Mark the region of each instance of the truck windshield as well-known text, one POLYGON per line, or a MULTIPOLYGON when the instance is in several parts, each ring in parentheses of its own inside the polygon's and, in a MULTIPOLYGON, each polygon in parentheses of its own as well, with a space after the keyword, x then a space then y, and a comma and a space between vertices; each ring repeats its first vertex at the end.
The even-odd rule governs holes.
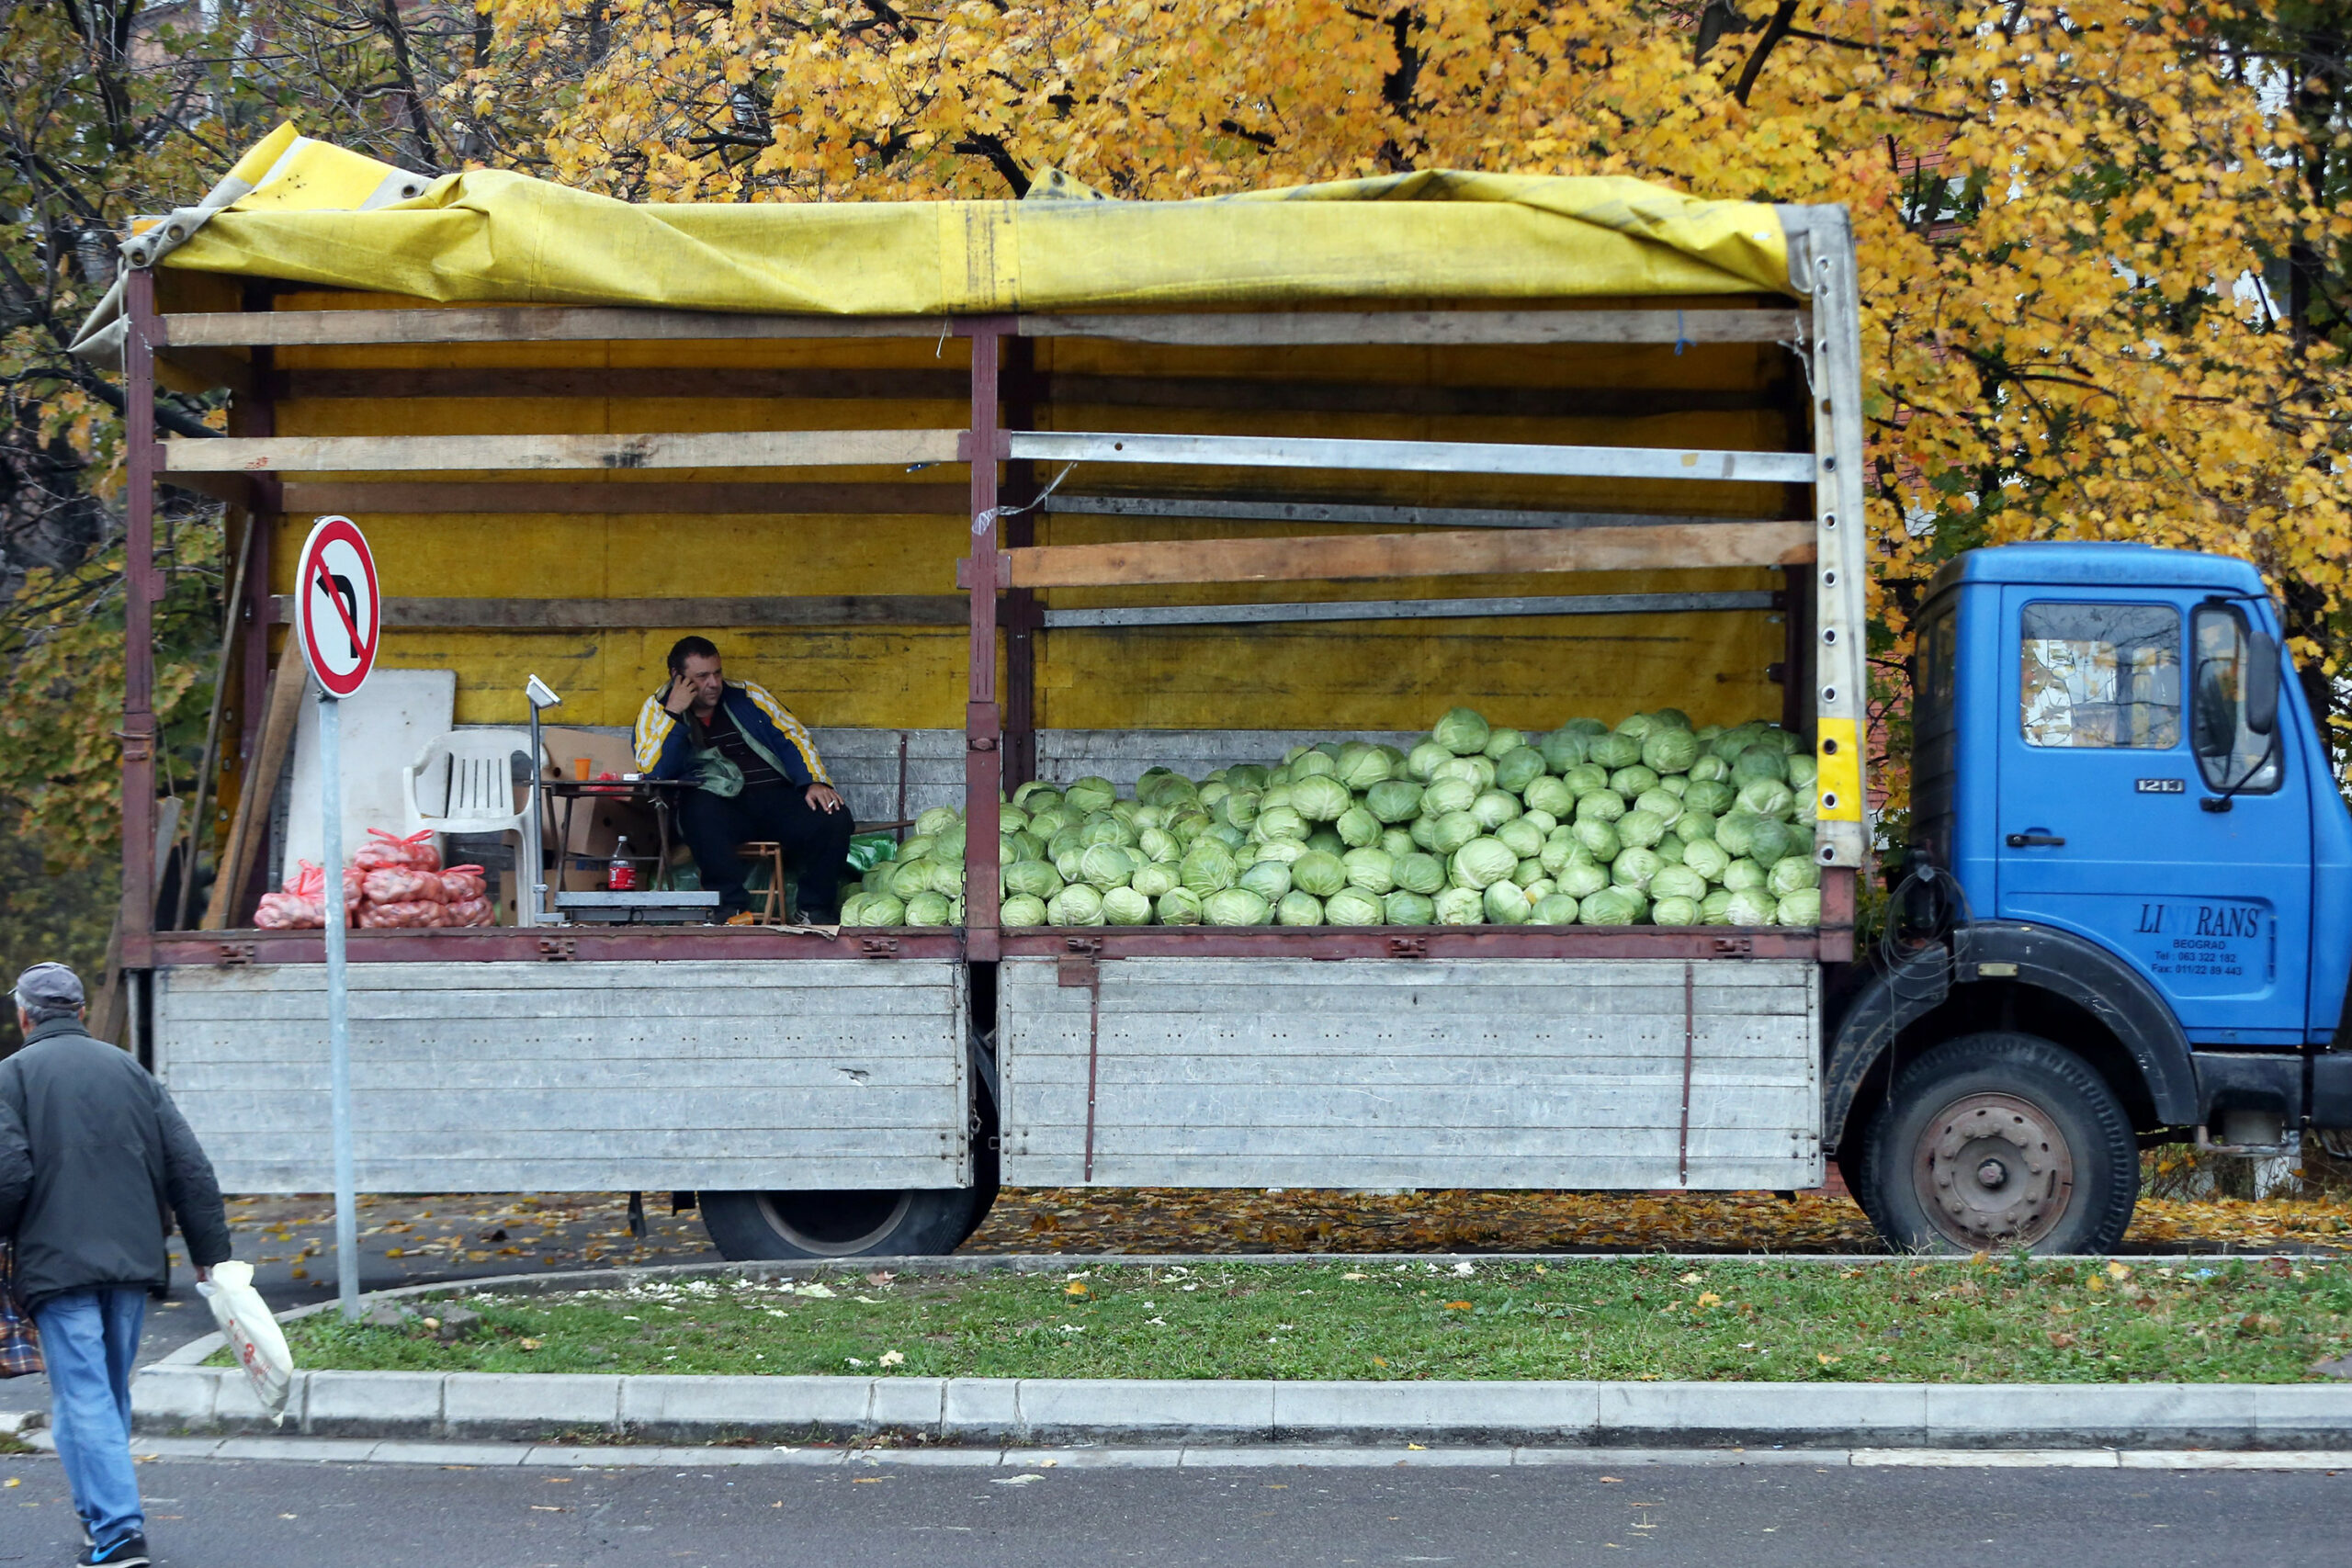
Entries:
POLYGON ((2168 749, 2179 744, 2181 631, 2179 612, 2166 605, 2041 603, 2025 606, 2021 625, 2021 722, 2026 743, 2036 747, 2168 749))

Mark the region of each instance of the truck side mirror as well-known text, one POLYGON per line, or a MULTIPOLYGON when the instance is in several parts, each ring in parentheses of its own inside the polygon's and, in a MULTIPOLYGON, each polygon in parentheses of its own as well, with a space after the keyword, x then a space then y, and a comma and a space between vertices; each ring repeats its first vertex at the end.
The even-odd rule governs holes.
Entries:
POLYGON ((2280 693, 2282 659, 2278 641, 2265 632, 2254 631, 2249 637, 2245 716, 2247 728, 2256 734, 2269 735, 2276 728, 2280 693))

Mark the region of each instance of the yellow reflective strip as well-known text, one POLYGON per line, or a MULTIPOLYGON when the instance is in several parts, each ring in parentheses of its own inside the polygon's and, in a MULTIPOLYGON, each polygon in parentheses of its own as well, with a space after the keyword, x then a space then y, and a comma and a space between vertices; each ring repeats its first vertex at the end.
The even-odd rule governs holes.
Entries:
POLYGON ((640 711, 637 724, 637 735, 634 753, 640 771, 650 770, 659 763, 662 746, 675 721, 656 697, 649 697, 640 711))
POLYGON ((1861 822, 1863 807, 1860 748, 1855 720, 1826 717, 1818 721, 1817 773, 1817 815, 1822 821, 1861 822))

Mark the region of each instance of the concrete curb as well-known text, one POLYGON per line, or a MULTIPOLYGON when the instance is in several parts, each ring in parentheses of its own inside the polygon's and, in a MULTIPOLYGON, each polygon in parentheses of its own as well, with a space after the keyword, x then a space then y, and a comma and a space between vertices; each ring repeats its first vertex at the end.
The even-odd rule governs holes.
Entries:
POLYGON ((1651 1382, 1321 1382, 699 1376, 325 1371, 298 1372, 282 1427, 265 1417, 240 1370, 155 1365, 133 1384, 138 1430, 172 1436, 266 1434, 493 1442, 616 1439, 656 1443, 841 1441, 886 1436, 954 1445, 1130 1444, 1161 1446, 1437 1444, 1646 1449, 1731 1446, 1896 1450, 2086 1449, 2352 1450, 2352 1386, 2298 1384, 1883 1384, 1651 1382))
MULTIPOLYGON (((139 1458, 483 1468, 664 1469, 702 1471, 750 1467, 997 1470, 1019 1477, 999 1483, 1016 1485, 1042 1472, 1148 1469, 1270 1468, 1421 1468, 1574 1466, 1592 1469, 1770 1467, 1951 1469, 2082 1469, 2201 1471, 2352 1471, 2352 1450, 2048 1450, 1734 1449, 1641 1449, 1472 1446, 1236 1446, 1063 1448, 783 1446, 757 1448, 468 1443, 433 1440, 293 1437, 148 1438, 140 1443, 139 1458)), ((53 1451, 48 1433, 34 1433, 31 1446, 53 1451)))

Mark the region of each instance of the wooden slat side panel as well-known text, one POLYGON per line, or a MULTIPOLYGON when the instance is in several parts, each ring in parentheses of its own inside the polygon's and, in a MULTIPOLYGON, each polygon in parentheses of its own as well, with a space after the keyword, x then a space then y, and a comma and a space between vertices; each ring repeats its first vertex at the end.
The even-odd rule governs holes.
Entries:
POLYGON ((1136 958, 1100 962, 1094 986, 1065 985, 1058 960, 1011 958, 1001 966, 999 1014, 1006 1094, 1005 1179, 1023 1184, 1085 1181, 1091 1082, 1092 1181, 1100 1185, 1261 1185, 1543 1188, 1677 1186, 1698 1189, 1813 1187, 1821 1179, 1817 969, 1801 962, 1614 960, 1346 960, 1136 958), (1690 1055, 1687 1149, 1683 1104, 1686 1039, 1690 1055))
MULTIPOLYGON (((365 1191, 952 1187, 968 1182, 966 986, 961 965, 944 962, 816 959, 789 964, 606 963, 356 965, 351 973, 350 1006, 357 1183, 365 1191)), ((159 1063, 227 1190, 320 1191, 331 1184, 323 973, 315 965, 261 965, 161 971, 156 1003, 159 1063)))
POLYGON ((1572 530, 1453 531, 1419 534, 1046 546, 1010 550, 1005 585, 1032 588, 1307 581, 1337 581, 1494 574, 1746 566, 1783 567, 1812 560, 1815 547, 1810 523, 1767 522, 1594 527, 1572 530))

